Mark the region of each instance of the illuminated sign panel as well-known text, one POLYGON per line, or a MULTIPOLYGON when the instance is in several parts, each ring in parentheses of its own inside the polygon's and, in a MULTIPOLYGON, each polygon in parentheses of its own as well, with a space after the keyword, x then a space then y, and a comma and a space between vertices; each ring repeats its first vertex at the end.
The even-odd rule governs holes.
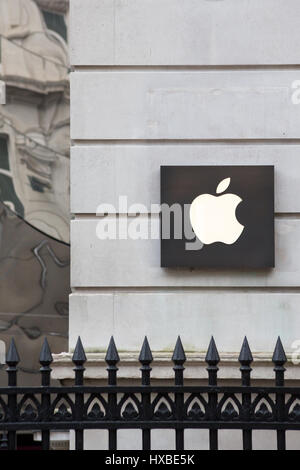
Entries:
POLYGON ((162 206, 161 225, 161 267, 216 268, 274 268, 274 166, 161 166, 161 202, 162 206))

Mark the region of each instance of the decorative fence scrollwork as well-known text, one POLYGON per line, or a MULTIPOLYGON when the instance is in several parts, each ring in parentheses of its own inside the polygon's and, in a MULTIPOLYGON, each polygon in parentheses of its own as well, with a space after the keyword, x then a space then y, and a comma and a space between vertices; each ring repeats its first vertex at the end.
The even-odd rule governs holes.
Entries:
POLYGON ((6 357, 8 380, 8 387, 0 388, 0 449, 16 449, 16 432, 26 430, 41 431, 43 450, 50 449, 50 430, 75 430, 75 448, 81 451, 84 447, 84 429, 106 429, 108 433, 109 450, 117 450, 117 429, 142 429, 143 450, 151 450, 151 430, 162 428, 175 430, 176 450, 184 450, 184 429, 209 429, 209 448, 213 450, 218 449, 218 429, 238 429, 242 431, 244 450, 252 450, 252 430, 262 429, 277 430, 277 449, 284 450, 286 446, 286 430, 300 430, 300 388, 284 386, 285 364, 287 360, 280 338, 278 338, 272 360, 274 364, 275 378, 275 386, 251 386, 251 364, 254 360, 246 337, 244 340, 239 357, 241 377, 241 385, 223 386, 217 384, 218 366, 220 359, 214 339, 211 339, 206 356, 208 379, 207 385, 196 385, 190 386, 184 384, 184 367, 186 356, 179 336, 172 357, 174 365, 174 385, 151 385, 151 365, 153 358, 147 338, 144 339, 139 358, 141 366, 141 385, 132 385, 122 386, 117 384, 117 378, 119 355, 113 338, 111 338, 106 355, 108 381, 106 386, 90 386, 84 384, 84 366, 87 360, 83 346, 79 337, 72 359, 75 366, 74 386, 50 386, 52 355, 46 338, 40 354, 41 387, 17 387, 17 367, 20 360, 13 338, 6 357))

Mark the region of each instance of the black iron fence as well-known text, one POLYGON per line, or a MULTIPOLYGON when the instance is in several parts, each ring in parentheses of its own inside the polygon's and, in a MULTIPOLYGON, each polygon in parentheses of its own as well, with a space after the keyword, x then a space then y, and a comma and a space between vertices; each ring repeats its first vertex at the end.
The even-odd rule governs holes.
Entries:
POLYGON ((1 436, 0 449, 16 449, 16 433, 21 430, 42 431, 42 448, 47 451, 50 446, 50 431, 59 430, 75 430, 75 448, 81 451, 84 447, 84 429, 107 429, 109 450, 117 450, 117 429, 141 429, 143 450, 151 450, 151 429, 175 429, 176 450, 184 450, 184 429, 209 429, 209 449, 214 450, 218 449, 218 429, 237 429, 242 431, 244 450, 252 450, 252 430, 277 430, 277 449, 284 450, 286 446, 286 430, 300 430, 300 387, 284 387, 284 377, 286 356, 279 337, 277 341, 272 360, 274 364, 275 378, 274 386, 250 386, 252 355, 246 337, 243 343, 239 357, 241 377, 241 386, 221 386, 217 384, 218 365, 220 358, 213 338, 211 339, 206 356, 208 379, 207 385, 192 386, 184 385, 184 365, 186 357, 180 338, 178 338, 172 358, 174 365, 174 385, 157 386, 151 384, 151 364, 154 359, 146 337, 143 343, 139 358, 141 365, 141 384, 128 386, 117 385, 117 376, 119 355, 112 337, 105 358, 107 365, 108 381, 106 386, 94 386, 84 385, 84 365, 86 361, 85 352, 79 337, 73 356, 75 385, 71 386, 55 387, 50 385, 52 355, 46 338, 40 354, 41 387, 17 387, 17 368, 19 357, 14 341, 12 339, 6 358, 8 378, 8 387, 0 389, 0 430, 1 436))

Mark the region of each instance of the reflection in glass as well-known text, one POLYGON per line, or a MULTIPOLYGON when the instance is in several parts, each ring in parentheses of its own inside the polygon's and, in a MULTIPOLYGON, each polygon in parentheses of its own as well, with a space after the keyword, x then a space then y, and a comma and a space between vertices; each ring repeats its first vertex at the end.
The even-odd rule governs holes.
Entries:
POLYGON ((67 26, 62 12, 51 11, 51 4, 57 9, 57 2, 47 1, 47 12, 42 12, 33 0, 0 0, 0 24, 1 46, 0 80, 6 83, 6 105, 0 105, 0 188, 0 200, 8 203, 9 207, 35 227, 56 238, 65 242, 69 242, 69 72, 67 47, 63 25, 67 26))
MULTIPOLYGON (((14 336, 19 348, 22 352, 20 364, 23 375, 22 383, 35 380, 31 375, 26 380, 26 374, 39 370, 38 359, 44 336, 47 336, 53 352, 60 352, 67 349, 69 276, 69 246, 53 239, 43 234, 10 211, 4 204, 0 203, 0 339, 8 345, 10 338, 14 336)), ((0 372, 0 384, 4 384, 6 380, 6 373, 3 368, 0 372)))
MULTIPOLYGON (((20 383, 28 385, 39 382, 39 368, 38 359, 43 337, 47 336, 53 352, 67 351, 69 276, 69 174, 69 69, 67 44, 68 0, 0 0, 0 79, 6 86, 6 104, 0 104, 0 360, 3 355, 4 342, 6 347, 11 337, 15 336, 22 358, 20 383)), ((0 385, 6 383, 5 368, 0 365, 0 385)))

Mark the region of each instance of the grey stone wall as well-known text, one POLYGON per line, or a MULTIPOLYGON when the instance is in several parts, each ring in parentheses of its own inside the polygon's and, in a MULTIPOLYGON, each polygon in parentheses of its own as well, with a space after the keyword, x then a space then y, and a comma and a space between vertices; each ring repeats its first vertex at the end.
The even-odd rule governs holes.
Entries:
MULTIPOLYGON (((300 13, 299 0, 237 0, 216 1, 193 0, 72 0, 71 7, 72 112, 71 207, 75 217, 72 223, 72 287, 70 318, 70 348, 74 347, 76 336, 80 333, 86 348, 102 351, 112 333, 122 350, 136 354, 145 333, 156 351, 170 351, 179 332, 188 351, 205 351, 210 334, 214 335, 221 352, 238 352, 243 335, 247 334, 252 350, 269 355, 279 333, 287 351, 292 352, 293 341, 299 338, 300 324, 300 174, 299 170, 300 108, 295 99, 295 81, 300 80, 299 65, 300 30, 297 23, 300 13), (169 270, 160 268, 159 240, 130 240, 100 241, 96 235, 98 219, 95 215, 97 207, 102 202, 117 204, 119 195, 127 195, 130 203, 139 202, 148 205, 159 202, 159 165, 205 164, 275 164, 276 268, 268 271, 211 271, 169 270)), ((140 216, 141 220, 150 218, 150 209, 140 216)), ((157 213, 152 222, 158 226, 157 213)))

